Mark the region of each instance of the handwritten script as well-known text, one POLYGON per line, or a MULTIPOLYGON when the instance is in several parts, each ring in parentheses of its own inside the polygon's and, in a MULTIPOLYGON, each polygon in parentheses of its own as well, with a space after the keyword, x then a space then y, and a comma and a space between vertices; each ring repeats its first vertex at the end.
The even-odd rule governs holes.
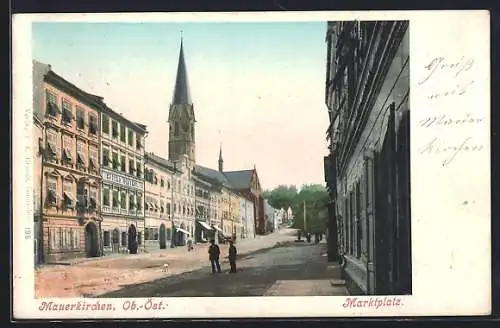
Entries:
POLYGON ((431 141, 422 148, 420 152, 422 155, 427 154, 431 154, 444 155, 444 159, 441 166, 446 166, 453 162, 459 154, 472 153, 482 151, 484 150, 484 146, 480 143, 474 142, 472 136, 468 136, 452 144, 446 143, 438 137, 434 137, 431 141))
POLYGON ((417 83, 419 86, 430 83, 434 80, 445 83, 437 83, 438 87, 436 90, 433 85, 433 91, 427 96, 429 100, 434 100, 446 97, 464 95, 475 82, 475 80, 466 73, 474 69, 475 59, 462 56, 459 60, 453 60, 443 57, 434 57, 428 64, 424 66, 424 78, 417 83))

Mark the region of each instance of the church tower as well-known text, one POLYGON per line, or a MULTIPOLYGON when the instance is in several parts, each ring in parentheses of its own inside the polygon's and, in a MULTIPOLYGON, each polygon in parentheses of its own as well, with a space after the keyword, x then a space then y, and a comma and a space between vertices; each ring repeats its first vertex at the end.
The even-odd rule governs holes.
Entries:
POLYGON ((195 163, 195 123, 194 106, 191 99, 188 81, 186 64, 184 56, 182 35, 181 40, 178 64, 177 73, 172 101, 170 105, 168 121, 169 125, 168 159, 172 161, 182 160, 184 154, 191 161, 191 165, 195 163))

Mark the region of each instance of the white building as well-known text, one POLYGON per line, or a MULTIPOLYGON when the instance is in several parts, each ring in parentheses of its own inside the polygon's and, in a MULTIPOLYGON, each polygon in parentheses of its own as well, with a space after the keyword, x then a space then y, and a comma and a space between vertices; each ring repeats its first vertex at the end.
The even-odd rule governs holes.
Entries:
POLYGON ((254 238, 255 236, 254 208, 254 203, 247 199, 242 197, 240 200, 240 213, 242 226, 241 231, 241 238, 254 238))

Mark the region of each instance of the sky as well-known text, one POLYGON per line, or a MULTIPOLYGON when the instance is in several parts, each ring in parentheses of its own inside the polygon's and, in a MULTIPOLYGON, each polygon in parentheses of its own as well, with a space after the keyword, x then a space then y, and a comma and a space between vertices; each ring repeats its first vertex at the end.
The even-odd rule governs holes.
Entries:
POLYGON ((181 30, 190 89, 196 116, 196 158, 198 164, 217 169, 219 149, 222 145, 224 170, 239 170, 256 168, 263 189, 271 189, 282 184, 299 186, 313 183, 324 184, 323 157, 328 153, 325 132, 329 123, 324 98, 326 59, 326 22, 245 22, 155 23, 35 22, 32 27, 33 59, 52 65, 52 70, 85 91, 104 97, 104 101, 115 111, 134 121, 147 125, 149 133, 146 142, 146 150, 166 158, 168 146, 168 111, 172 98, 178 61, 181 30))

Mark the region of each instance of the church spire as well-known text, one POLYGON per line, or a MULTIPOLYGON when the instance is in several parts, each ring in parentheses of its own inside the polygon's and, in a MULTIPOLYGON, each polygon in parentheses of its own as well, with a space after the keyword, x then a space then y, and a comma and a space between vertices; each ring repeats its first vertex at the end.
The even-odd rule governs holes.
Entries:
POLYGON ((220 146, 219 158, 218 163, 219 172, 223 172, 223 162, 222 151, 222 147, 220 146))
POLYGON ((183 45, 182 30, 181 32, 181 39, 179 56, 177 72, 172 103, 174 105, 178 105, 183 104, 192 105, 189 87, 186 64, 184 56, 183 45))

